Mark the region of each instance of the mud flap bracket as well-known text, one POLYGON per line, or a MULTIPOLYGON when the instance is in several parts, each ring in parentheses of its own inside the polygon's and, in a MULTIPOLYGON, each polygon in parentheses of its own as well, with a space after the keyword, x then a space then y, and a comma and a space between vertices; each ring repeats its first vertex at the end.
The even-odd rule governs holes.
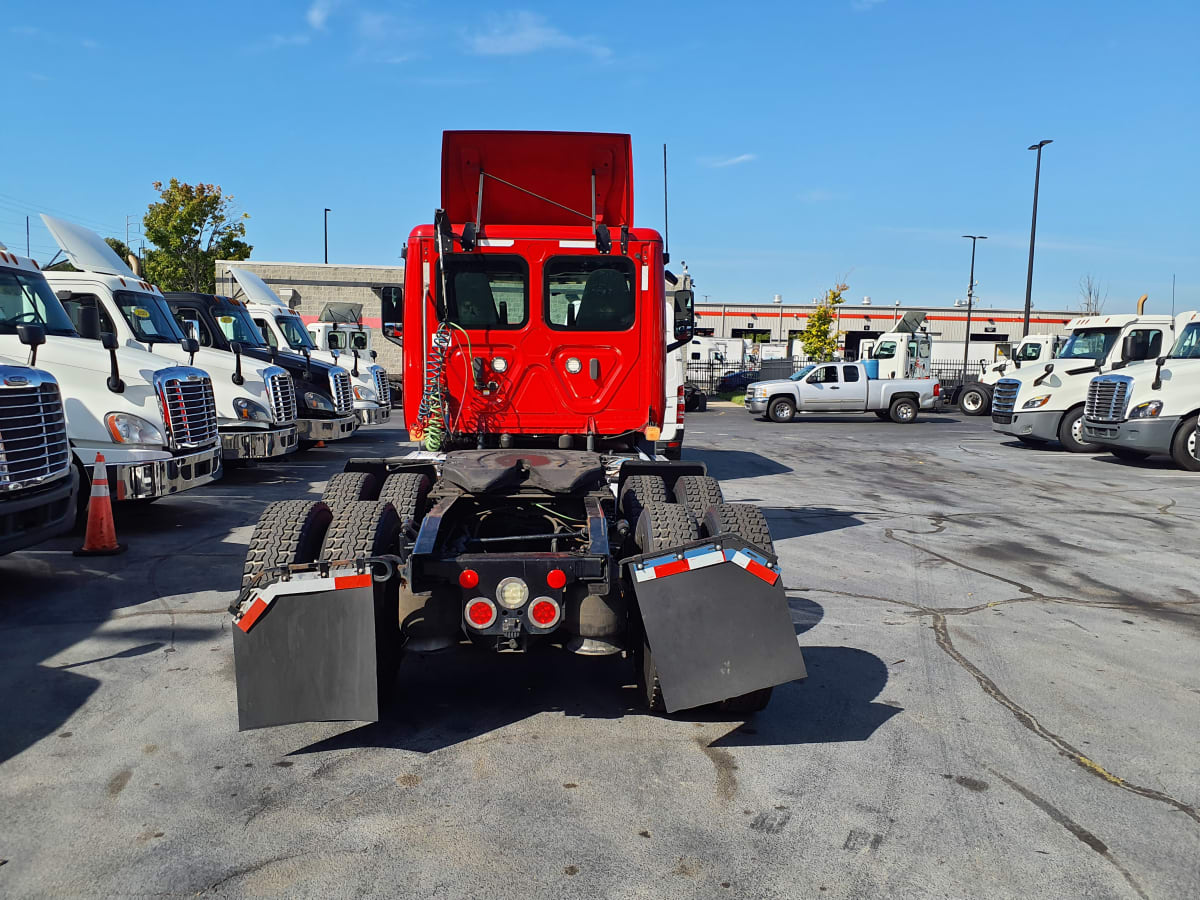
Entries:
POLYGON ((646 635, 660 679, 664 702, 668 712, 690 709, 805 677, 806 671, 790 615, 776 558, 732 534, 724 534, 622 561, 635 592, 646 635))

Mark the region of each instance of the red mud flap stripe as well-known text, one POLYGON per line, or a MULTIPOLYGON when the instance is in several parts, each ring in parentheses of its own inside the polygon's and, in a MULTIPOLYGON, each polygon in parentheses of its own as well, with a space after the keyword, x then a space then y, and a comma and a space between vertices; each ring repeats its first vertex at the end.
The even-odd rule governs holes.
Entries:
POLYGON ((276 582, 266 587, 253 598, 235 618, 235 625, 247 634, 264 614, 277 596, 284 594, 303 594, 366 587, 370 587, 374 580, 370 573, 356 573, 323 577, 299 574, 287 581, 276 582))
POLYGON ((720 551, 715 544, 686 551, 682 557, 673 554, 648 560, 637 564, 634 570, 635 580, 640 583, 728 562, 732 562, 769 584, 774 585, 780 577, 779 568, 766 565, 766 559, 749 551, 725 549, 720 551))

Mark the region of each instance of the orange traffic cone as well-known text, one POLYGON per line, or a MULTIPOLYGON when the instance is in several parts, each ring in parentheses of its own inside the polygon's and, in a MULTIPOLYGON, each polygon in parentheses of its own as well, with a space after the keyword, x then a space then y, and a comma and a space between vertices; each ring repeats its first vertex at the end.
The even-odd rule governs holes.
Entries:
POLYGON ((102 453, 98 453, 92 475, 92 485, 89 503, 87 527, 83 548, 74 551, 75 556, 114 555, 126 551, 126 546, 117 542, 104 457, 102 453))
POLYGON ((322 440, 318 440, 314 446, 317 448, 322 448, 326 447, 326 443, 322 440))

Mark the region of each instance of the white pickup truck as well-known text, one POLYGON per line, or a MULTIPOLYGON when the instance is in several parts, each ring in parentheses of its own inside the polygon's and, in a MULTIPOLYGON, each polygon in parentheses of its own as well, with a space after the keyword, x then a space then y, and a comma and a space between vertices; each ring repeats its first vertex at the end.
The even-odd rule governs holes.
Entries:
POLYGON ((902 424, 914 422, 920 410, 934 407, 940 395, 940 382, 935 378, 878 378, 878 360, 869 360, 864 362, 832 362, 806 366, 788 379, 754 383, 748 386, 745 401, 746 412, 778 422, 790 422, 797 413, 857 413, 874 412, 877 417, 902 424))

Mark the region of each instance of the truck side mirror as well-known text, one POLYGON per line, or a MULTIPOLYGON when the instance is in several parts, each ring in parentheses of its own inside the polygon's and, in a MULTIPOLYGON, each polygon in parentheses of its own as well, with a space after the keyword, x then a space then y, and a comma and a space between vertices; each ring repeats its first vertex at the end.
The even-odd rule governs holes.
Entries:
POLYGON ((123 393, 125 385, 120 377, 117 353, 119 343, 116 335, 111 332, 105 332, 100 335, 101 343, 104 349, 109 350, 110 360, 110 375, 106 383, 109 390, 115 393, 123 393))
POLYGON ((235 371, 232 376, 231 380, 236 385, 243 385, 245 380, 242 373, 242 343, 235 341, 231 343, 230 347, 235 356, 235 371))
POLYGON ((30 347, 30 355, 28 365, 32 366, 36 365, 37 347, 45 343, 45 328, 41 325, 30 323, 23 323, 16 326, 19 341, 24 345, 30 347))
POLYGON ((674 291, 673 318, 673 341, 669 342, 668 352, 691 341, 694 333, 695 324, 694 303, 694 291, 687 289, 674 291))
POLYGON ((381 308, 382 330, 385 338, 394 343, 400 343, 401 325, 403 318, 403 288, 389 285, 381 290, 381 308))
POLYGON ((1129 334, 1123 339, 1121 349, 1121 361, 1128 362, 1137 358, 1136 338, 1133 334, 1129 334))
POLYGON ((101 332, 101 321, 98 307, 94 305, 80 306, 78 317, 79 321, 79 332, 81 337, 92 340, 99 340, 101 332))
POLYGON ((189 365, 194 364, 194 355, 199 349, 199 342, 193 337, 188 336, 181 341, 181 345, 185 352, 189 353, 189 365))

